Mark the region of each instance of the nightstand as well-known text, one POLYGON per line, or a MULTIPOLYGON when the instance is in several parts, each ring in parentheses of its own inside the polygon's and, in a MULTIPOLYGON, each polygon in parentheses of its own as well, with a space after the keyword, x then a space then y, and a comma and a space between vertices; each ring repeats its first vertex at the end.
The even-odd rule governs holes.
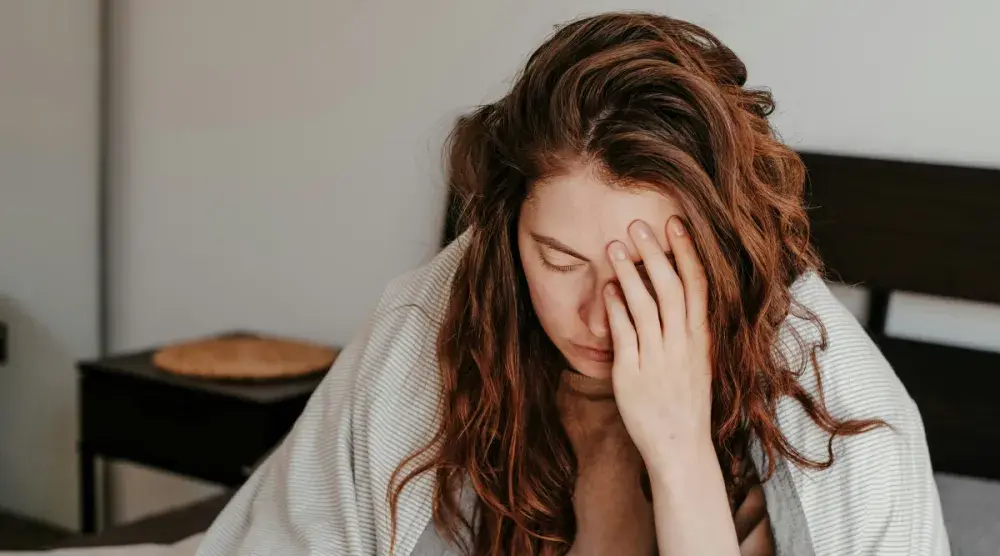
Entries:
POLYGON ((216 381, 178 376, 156 368, 151 361, 155 349, 78 362, 80 427, 78 446, 80 481, 81 523, 84 534, 96 531, 96 489, 95 466, 97 459, 129 461, 235 488, 243 483, 263 456, 279 443, 291 428, 325 373, 295 379, 254 383, 216 381))

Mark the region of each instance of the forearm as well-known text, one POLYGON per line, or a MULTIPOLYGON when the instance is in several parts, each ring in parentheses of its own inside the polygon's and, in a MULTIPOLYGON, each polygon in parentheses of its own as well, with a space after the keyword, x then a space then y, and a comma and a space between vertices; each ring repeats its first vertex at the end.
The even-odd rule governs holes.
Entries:
POLYGON ((649 469, 659 555, 664 556, 710 555, 715 556, 740 556, 740 550, 721 469, 711 444, 706 441, 705 446, 685 451, 678 450, 671 459, 671 463, 649 469))

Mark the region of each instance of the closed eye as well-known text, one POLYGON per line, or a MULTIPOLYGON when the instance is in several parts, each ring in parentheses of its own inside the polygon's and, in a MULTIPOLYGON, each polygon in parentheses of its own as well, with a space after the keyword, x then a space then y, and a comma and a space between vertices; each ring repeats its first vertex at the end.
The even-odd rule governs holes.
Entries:
POLYGON ((551 262, 545 258, 546 257, 539 252, 539 257, 543 267, 556 272, 565 273, 571 272, 576 269, 582 265, 582 263, 573 264, 569 265, 557 265, 551 262))

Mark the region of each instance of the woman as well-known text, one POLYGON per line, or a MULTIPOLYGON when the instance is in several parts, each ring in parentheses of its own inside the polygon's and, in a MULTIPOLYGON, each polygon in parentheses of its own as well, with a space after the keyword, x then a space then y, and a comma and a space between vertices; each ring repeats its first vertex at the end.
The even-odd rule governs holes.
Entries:
POLYGON ((450 179, 469 229, 426 267, 392 283, 363 333, 345 350, 286 442, 253 476, 209 532, 199 554, 747 554, 948 554, 948 548, 919 415, 905 391, 866 334, 823 286, 803 207, 804 168, 796 155, 776 139, 766 119, 773 107, 769 93, 745 89, 746 71, 739 59, 708 32, 688 23, 649 14, 608 14, 568 23, 536 51, 508 95, 460 120, 450 144, 450 179))

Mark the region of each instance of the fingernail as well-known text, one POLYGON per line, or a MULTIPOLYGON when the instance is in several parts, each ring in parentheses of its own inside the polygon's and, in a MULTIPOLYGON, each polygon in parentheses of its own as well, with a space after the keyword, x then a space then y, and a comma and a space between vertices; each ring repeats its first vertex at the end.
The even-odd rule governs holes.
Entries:
POLYGON ((628 254, 623 244, 619 242, 613 242, 610 249, 612 257, 617 260, 625 260, 628 258, 628 254))
POLYGON ((671 222, 671 226, 673 233, 677 236, 684 236, 686 232, 685 228, 679 217, 674 217, 671 222))
POLYGON ((607 296, 611 297, 615 297, 617 294, 614 284, 610 283, 608 283, 605 287, 605 292, 607 296))
POLYGON ((651 231, 649 227, 645 222, 641 221, 636 221, 632 224, 632 228, 634 232, 640 239, 645 240, 649 239, 651 236, 651 231))

